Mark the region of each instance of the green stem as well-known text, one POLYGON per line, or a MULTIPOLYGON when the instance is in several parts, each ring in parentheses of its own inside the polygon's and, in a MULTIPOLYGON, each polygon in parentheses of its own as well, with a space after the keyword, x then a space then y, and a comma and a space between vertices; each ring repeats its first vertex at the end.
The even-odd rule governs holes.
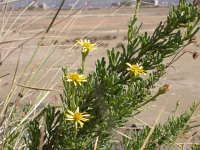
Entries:
POLYGON ((156 98, 160 95, 159 91, 158 93, 148 100, 141 104, 135 107, 135 111, 136 110, 140 108, 148 103, 156 100, 156 98))
POLYGON ((75 126, 75 134, 74 136, 76 139, 77 135, 77 126, 75 126))
POLYGON ((137 20, 138 16, 139 7, 140 1, 141 0, 136 0, 136 4, 135 8, 134 19, 137 20))
POLYGON ((86 73, 85 72, 85 58, 87 57, 83 56, 82 57, 82 74, 86 73))
POLYGON ((76 108, 76 104, 75 100, 76 90, 74 83, 72 86, 72 105, 71 106, 74 111, 76 108))

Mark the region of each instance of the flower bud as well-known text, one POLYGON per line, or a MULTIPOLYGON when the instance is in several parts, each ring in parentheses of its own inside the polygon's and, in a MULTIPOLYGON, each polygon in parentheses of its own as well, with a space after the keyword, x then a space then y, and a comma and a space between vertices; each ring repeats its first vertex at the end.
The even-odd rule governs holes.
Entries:
POLYGON ((158 93, 161 94, 165 94, 168 90, 169 92, 169 85, 167 84, 163 85, 165 86, 160 87, 158 93))
POLYGON ((193 59, 197 59, 199 55, 199 53, 198 52, 194 52, 193 55, 193 59))

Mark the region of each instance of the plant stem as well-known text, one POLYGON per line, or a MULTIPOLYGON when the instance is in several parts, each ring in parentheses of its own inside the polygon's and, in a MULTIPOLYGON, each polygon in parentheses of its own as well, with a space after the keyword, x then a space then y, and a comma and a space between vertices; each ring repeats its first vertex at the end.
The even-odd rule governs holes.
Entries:
POLYGON ((61 9, 64 4, 65 0, 63 0, 60 5, 59 8, 56 13, 54 17, 48 27, 45 33, 48 33, 56 19, 61 9))
POLYGON ((77 135, 77 124, 75 127, 75 134, 74 136, 76 139, 77 135))
POLYGON ((72 105, 71 106, 74 111, 76 108, 76 104, 75 99, 76 89, 74 83, 72 86, 72 105))
POLYGON ((156 99, 160 94, 158 92, 157 94, 153 96, 153 97, 141 104, 135 107, 135 111, 136 110, 149 103, 150 102, 157 100, 156 99))
POLYGON ((141 0, 136 0, 136 4, 135 8, 134 19, 137 20, 138 16, 139 7, 140 1, 141 0))
POLYGON ((87 57, 83 56, 82 57, 82 74, 86 73, 85 72, 85 58, 87 57))

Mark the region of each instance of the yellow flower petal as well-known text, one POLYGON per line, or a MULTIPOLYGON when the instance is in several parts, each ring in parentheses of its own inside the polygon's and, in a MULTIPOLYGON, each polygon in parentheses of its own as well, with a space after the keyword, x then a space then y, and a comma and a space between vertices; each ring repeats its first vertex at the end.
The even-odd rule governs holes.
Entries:
POLYGON ((75 112, 79 112, 79 108, 78 106, 75 112))
POLYGON ((78 128, 78 124, 81 126, 79 127, 83 127, 84 123, 85 122, 89 120, 88 118, 90 115, 85 112, 81 113, 79 110, 79 107, 76 107, 78 108, 74 111, 76 112, 73 112, 69 110, 67 110, 67 114, 64 116, 66 116, 66 120, 75 122, 75 128, 78 128))
POLYGON ((77 44, 78 44, 82 46, 82 52, 85 53, 92 50, 96 49, 96 44, 93 44, 89 41, 91 40, 85 40, 87 39, 81 40, 83 39, 79 40, 78 39, 77 44))
POLYGON ((85 122, 89 120, 89 119, 84 118, 80 119, 85 122))
POLYGON ((137 76, 138 75, 142 74, 146 74, 144 69, 143 68, 143 67, 138 64, 133 64, 131 65, 130 63, 126 63, 127 67, 128 66, 130 67, 126 69, 132 73, 137 76))
POLYGON ((80 121, 77 122, 80 124, 81 128, 83 127, 84 123, 80 121))
POLYGON ((71 115, 75 114, 71 111, 69 110, 68 110, 66 111, 71 115))
POLYGON ((76 73, 71 73, 67 74, 64 78, 67 82, 71 82, 75 85, 73 86, 77 86, 77 84, 81 85, 81 82, 87 82, 85 75, 79 75, 79 74, 75 72, 76 73))

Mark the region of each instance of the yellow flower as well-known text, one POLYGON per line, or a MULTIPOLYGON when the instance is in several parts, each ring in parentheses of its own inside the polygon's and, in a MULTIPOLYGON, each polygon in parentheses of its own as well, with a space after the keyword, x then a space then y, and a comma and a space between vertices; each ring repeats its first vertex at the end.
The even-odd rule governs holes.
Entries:
POLYGON ((81 82, 87 82, 85 75, 79 75, 79 74, 75 72, 76 73, 70 73, 66 76, 64 77, 67 82, 73 82, 73 83, 76 87, 77 84, 81 85, 81 82))
POLYGON ((129 68, 127 68, 127 70, 133 73, 134 73, 135 76, 142 74, 146 74, 144 69, 143 68, 143 67, 138 64, 133 64, 131 65, 130 63, 126 63, 127 66, 129 66, 129 68))
POLYGON ((75 123, 75 127, 77 130, 78 126, 78 122, 80 125, 80 127, 83 127, 84 123, 85 122, 89 120, 88 117, 90 117, 90 115, 84 112, 83 113, 79 112, 79 108, 78 106, 75 112, 73 112, 69 110, 67 110, 68 114, 66 114, 66 116, 67 120, 72 121, 76 122, 75 123))
POLYGON ((92 50, 96 49, 96 44, 94 44, 90 43, 90 40, 85 40, 87 39, 81 40, 83 39, 79 40, 78 39, 77 44, 78 44, 82 46, 82 52, 85 53, 86 53, 92 50))

